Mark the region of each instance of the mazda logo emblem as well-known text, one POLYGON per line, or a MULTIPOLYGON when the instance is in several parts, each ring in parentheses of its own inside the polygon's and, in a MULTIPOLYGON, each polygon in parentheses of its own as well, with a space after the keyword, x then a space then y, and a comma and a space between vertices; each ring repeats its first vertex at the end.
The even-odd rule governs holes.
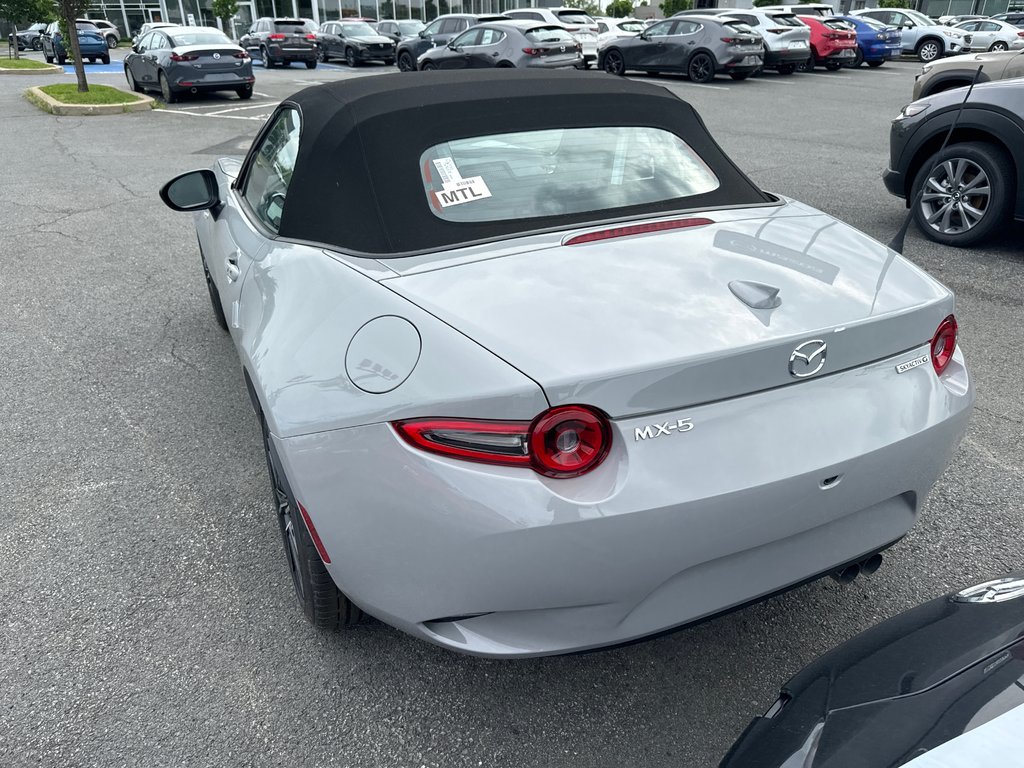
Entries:
POLYGON ((214 53, 213 56, 214 59, 219 59, 221 58, 221 54, 219 53, 214 53))
POLYGON ((826 355, 827 343, 817 339, 805 342, 797 346, 792 353, 789 360, 789 371, 792 376, 798 378, 805 378, 817 374, 823 367, 826 361, 826 355))

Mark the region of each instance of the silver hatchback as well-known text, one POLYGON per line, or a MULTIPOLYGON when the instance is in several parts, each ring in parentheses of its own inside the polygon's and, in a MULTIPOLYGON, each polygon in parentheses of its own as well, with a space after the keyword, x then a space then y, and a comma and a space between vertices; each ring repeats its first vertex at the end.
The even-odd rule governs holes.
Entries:
POLYGON ((564 27, 536 21, 510 21, 479 24, 470 28, 444 46, 431 48, 421 55, 417 63, 419 70, 494 68, 581 68, 584 62, 581 44, 564 27))

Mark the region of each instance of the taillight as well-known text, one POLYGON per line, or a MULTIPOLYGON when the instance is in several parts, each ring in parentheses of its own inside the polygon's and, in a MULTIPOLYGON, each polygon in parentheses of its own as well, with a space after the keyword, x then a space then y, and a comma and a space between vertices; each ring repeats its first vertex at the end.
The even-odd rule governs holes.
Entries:
POLYGON ((193 61, 198 59, 198 55, 190 54, 180 54, 172 52, 170 56, 170 60, 176 62, 180 62, 193 61))
POLYGON ((936 374, 941 375, 946 369, 951 361, 956 347, 958 326, 954 315, 949 315, 939 325, 931 341, 930 352, 932 363, 936 374))
POLYGON ((1018 37, 1024 37, 1024 31, 1021 31, 1017 33, 1018 35, 1018 37))
POLYGON ((738 44, 742 41, 740 38, 732 37, 721 37, 721 41, 727 44, 738 44))
POLYGON ((268 39, 274 41, 280 41, 286 39, 286 35, 279 33, 273 33, 268 36, 268 39))
POLYGON ((308 40, 310 40, 314 41, 317 39, 315 34, 308 34, 304 37, 308 40))
POLYGON ((250 58, 249 54, 245 51, 241 51, 233 54, 233 58, 245 60, 250 58))
POLYGON ((577 477, 593 469, 606 457, 611 445, 611 428, 604 414, 586 406, 559 406, 544 412, 531 422, 521 421, 482 421, 463 419, 422 419, 393 422, 394 428, 407 443, 423 450, 445 456, 482 463, 508 466, 529 467, 540 474, 555 478, 577 477))
POLYGON ((536 48, 523 48, 522 52, 530 56, 536 56, 542 54, 542 49, 536 48))
POLYGON ((586 233, 572 237, 563 244, 567 246, 576 245, 620 237, 674 230, 675 229, 714 224, 712 220, 704 218, 686 218, 680 219, 639 224, 601 230, 586 233))
POLYGON ((772 29, 768 29, 766 30, 770 33, 777 34, 782 34, 788 31, 786 28, 773 28, 772 29))

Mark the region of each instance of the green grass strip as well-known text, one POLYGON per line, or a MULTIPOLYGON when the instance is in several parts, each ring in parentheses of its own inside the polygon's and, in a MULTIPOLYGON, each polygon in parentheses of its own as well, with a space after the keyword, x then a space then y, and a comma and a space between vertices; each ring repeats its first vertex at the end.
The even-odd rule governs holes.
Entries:
POLYGON ((106 85, 89 85, 89 91, 79 94, 76 83, 40 86, 40 90, 56 100, 66 104, 116 104, 131 103, 139 100, 136 95, 106 85))
POLYGON ((30 59, 0 59, 0 69, 16 69, 20 70, 47 69, 49 66, 41 62, 30 59))

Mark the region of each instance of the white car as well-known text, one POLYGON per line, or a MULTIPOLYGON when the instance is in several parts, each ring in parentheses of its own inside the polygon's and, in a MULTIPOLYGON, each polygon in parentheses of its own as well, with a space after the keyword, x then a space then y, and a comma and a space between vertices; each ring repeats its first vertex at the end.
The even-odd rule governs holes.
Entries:
POLYGON ((961 30, 965 34, 963 52, 973 52, 1019 50, 1024 49, 1024 31, 1013 25, 1004 21, 985 19, 967 21, 954 25, 953 29, 961 30))
POLYGON ((632 18, 593 17, 598 26, 598 49, 606 43, 612 40, 624 37, 632 37, 644 30, 646 26, 643 20, 632 18))
POLYGON ((597 58, 597 54, 599 27, 594 18, 577 8, 530 8, 505 11, 504 15, 514 19, 531 20, 560 25, 567 29, 582 45, 584 60, 584 66, 588 68, 597 58))
MULTIPOLYGON (((772 12, 782 12, 796 15, 813 16, 825 16, 830 17, 836 15, 836 13, 831 5, 820 3, 788 4, 769 6, 764 6, 757 10, 772 12)), ((739 9, 729 9, 732 10, 741 10, 739 9)))
POLYGON ((862 16, 874 19, 888 25, 902 30, 903 53, 911 53, 917 56, 920 61, 927 63, 942 57, 963 52, 964 34, 961 30, 939 24, 918 11, 911 9, 874 8, 850 12, 849 16, 862 16))

